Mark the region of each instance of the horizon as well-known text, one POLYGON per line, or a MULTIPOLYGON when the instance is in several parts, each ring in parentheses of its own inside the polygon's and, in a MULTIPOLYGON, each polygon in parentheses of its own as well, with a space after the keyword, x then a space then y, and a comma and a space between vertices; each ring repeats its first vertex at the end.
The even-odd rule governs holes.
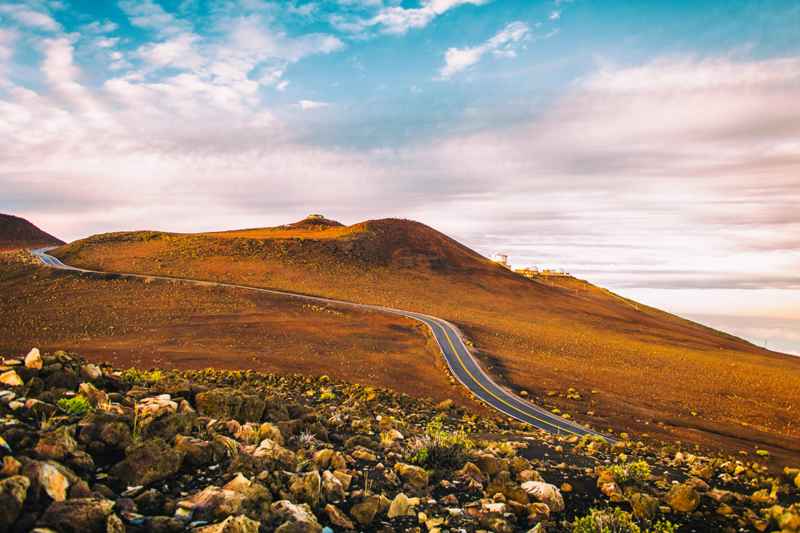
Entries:
POLYGON ((514 265, 560 268, 631 298, 723 330, 771 349, 800 355, 800 35, 800 4, 784 2, 674 2, 664 6, 581 0, 507 1, 494 0, 186 1, 0 1, 0 211, 21 216, 63 240, 147 226, 169 231, 202 231, 278 225, 315 211, 346 221, 391 217, 418 219, 486 255, 505 251, 514 265))

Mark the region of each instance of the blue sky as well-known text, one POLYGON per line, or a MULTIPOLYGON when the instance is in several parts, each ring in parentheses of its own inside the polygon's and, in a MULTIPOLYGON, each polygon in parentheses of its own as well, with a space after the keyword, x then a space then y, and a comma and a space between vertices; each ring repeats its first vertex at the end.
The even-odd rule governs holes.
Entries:
POLYGON ((318 210, 346 222, 390 216, 418 219, 451 234, 484 253, 507 251, 515 264, 563 267, 607 287, 786 350, 800 351, 800 213, 800 3, 787 1, 670 2, 443 0, 361 0, 274 2, 262 0, 35 0, 0 3, 0 210, 26 216, 67 240, 102 231, 149 228, 186 231, 280 224, 318 210))

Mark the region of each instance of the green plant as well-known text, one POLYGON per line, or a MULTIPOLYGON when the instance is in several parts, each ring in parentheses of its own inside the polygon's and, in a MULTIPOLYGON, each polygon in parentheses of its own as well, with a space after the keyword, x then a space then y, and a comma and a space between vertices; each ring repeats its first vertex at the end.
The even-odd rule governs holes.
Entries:
POLYGON ((608 509, 604 510, 592 509, 587 515, 577 518, 573 524, 573 533, 641 533, 641 529, 634 521, 630 514, 618 508, 612 510, 608 509))
POLYGON ((610 467, 609 470, 618 484, 622 484, 634 482, 635 483, 641 482, 649 478, 651 474, 649 465, 644 461, 639 461, 615 464, 610 467))
POLYGON ((412 463, 431 468, 453 468, 462 466, 466 459, 466 451, 474 447, 474 443, 462 427, 455 431, 445 430, 443 425, 444 417, 440 415, 428 422, 424 435, 413 440, 409 449, 408 460, 412 463))
POLYGON ((642 529, 634 520, 631 514, 619 508, 601 510, 591 508, 590 513, 574 520, 572 527, 573 533, 677 533, 677 526, 668 520, 659 520, 650 528, 642 529))
POLYGON ((84 396, 78 395, 71 398, 62 398, 58 400, 57 404, 60 409, 71 416, 82 416, 84 415, 93 409, 89 401, 84 396))
POLYGON ((151 371, 132 368, 122 372, 121 376, 122 380, 131 385, 148 385, 160 382, 164 376, 160 370, 153 370, 151 371))

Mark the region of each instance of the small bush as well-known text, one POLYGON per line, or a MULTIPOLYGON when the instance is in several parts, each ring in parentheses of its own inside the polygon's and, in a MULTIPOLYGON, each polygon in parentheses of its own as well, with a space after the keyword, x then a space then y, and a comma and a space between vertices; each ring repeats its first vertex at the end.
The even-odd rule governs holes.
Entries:
POLYGON ((64 412, 71 416, 82 416, 92 410, 92 407, 90 403, 85 397, 79 395, 71 398, 62 398, 58 400, 57 405, 64 412))
POLYGON ((577 518, 573 523, 572 529, 573 533, 677 533, 677 526, 668 520, 659 520, 650 528, 642 529, 634 520, 630 513, 626 512, 619 508, 605 510, 591 509, 588 515, 577 518))
POLYGON ((466 452, 475 445, 462 428, 455 431, 448 431, 443 428, 443 416, 438 416, 426 425, 425 434, 412 442, 408 452, 407 458, 411 463, 430 468, 454 468, 462 466, 466 460, 466 452))
POLYGON ((618 484, 635 483, 642 482, 650 477, 651 473, 649 466, 645 461, 636 461, 634 462, 624 463, 612 465, 609 469, 618 484))
POLYGON ((630 514, 618 508, 611 510, 603 510, 591 509, 588 515, 576 519, 573 524, 573 533, 641 533, 641 529, 634 521, 630 514))
POLYGON ((160 382, 163 378, 163 375, 161 371, 157 370, 150 371, 131 368, 123 371, 121 376, 122 380, 131 385, 149 385, 160 382))

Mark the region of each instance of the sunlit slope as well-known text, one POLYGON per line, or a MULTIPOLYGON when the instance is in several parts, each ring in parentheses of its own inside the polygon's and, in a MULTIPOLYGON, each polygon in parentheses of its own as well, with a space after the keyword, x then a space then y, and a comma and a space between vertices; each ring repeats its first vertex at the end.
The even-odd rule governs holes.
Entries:
POLYGON ((475 344, 484 363, 509 387, 525 390, 587 422, 740 447, 760 442, 797 451, 794 396, 800 385, 800 360, 758 348, 746 341, 620 297, 589 283, 571 278, 531 280, 512 273, 434 229, 414 221, 385 219, 344 226, 330 220, 307 220, 280 227, 205 234, 178 234, 139 232, 97 235, 58 249, 55 254, 68 263, 100 270, 141 272, 230 281, 397 307, 434 314, 458 324, 475 344), (581 400, 564 398, 564 389, 574 386, 581 394, 581 400))

